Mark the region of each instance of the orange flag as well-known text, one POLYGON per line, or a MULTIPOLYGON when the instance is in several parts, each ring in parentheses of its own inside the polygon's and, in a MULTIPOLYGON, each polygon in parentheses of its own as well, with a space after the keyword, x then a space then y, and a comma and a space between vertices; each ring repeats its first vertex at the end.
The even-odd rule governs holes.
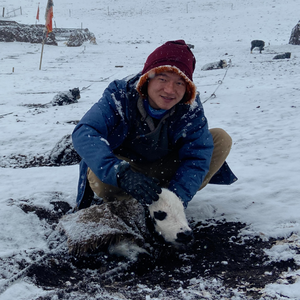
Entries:
POLYGON ((38 6, 36 18, 36 20, 40 21, 39 20, 39 4, 38 6))
POLYGON ((49 32, 52 32, 52 26, 53 10, 53 2, 52 0, 48 0, 46 11, 45 17, 46 19, 46 23, 47 35, 47 37, 49 32))

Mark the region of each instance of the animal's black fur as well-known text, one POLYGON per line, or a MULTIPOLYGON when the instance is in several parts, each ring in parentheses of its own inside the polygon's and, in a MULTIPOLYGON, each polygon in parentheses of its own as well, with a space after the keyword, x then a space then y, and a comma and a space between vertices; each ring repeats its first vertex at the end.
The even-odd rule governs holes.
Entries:
POLYGON ((289 52, 287 52, 283 54, 279 54, 272 58, 275 59, 289 59, 291 57, 291 53, 289 52))
POLYGON ((162 221, 163 220, 167 217, 167 213, 163 211, 157 211, 159 212, 154 212, 154 215, 155 219, 162 221))
POLYGON ((252 50, 257 47, 259 48, 260 52, 260 54, 263 49, 264 51, 265 42, 261 40, 255 40, 251 41, 251 50, 250 50, 252 54, 252 50))

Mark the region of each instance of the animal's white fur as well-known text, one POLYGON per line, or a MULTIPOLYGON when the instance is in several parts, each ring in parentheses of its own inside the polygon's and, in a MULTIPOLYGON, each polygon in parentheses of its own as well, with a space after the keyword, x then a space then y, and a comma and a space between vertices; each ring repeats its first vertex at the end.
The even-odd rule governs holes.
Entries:
POLYGON ((120 242, 115 244, 110 245, 108 249, 109 254, 118 256, 122 257, 126 257, 128 259, 132 261, 136 261, 140 253, 150 254, 144 249, 140 247, 132 241, 124 240, 120 242))
POLYGON ((227 67, 227 61, 225 60, 220 60, 218 61, 206 64, 200 69, 204 71, 207 70, 222 69, 227 67))
POLYGON ((188 224, 185 213, 183 205, 180 199, 174 193, 167 189, 162 189, 162 193, 159 196, 159 200, 154 202, 149 206, 149 210, 151 218, 156 220, 154 226, 156 231, 168 242, 176 246, 179 244, 176 241, 178 233, 192 231, 188 224), (161 221, 154 218, 154 213, 159 211, 167 212, 167 217, 161 221))

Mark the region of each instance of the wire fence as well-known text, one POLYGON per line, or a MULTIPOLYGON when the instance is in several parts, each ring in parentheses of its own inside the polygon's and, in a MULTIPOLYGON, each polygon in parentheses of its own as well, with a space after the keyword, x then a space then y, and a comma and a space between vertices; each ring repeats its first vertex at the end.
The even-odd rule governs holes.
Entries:
POLYGON ((3 7, 2 11, 2 15, 3 19, 5 17, 14 17, 18 15, 22 15, 22 8, 21 6, 18 8, 14 9, 10 11, 5 12, 5 7, 3 7))

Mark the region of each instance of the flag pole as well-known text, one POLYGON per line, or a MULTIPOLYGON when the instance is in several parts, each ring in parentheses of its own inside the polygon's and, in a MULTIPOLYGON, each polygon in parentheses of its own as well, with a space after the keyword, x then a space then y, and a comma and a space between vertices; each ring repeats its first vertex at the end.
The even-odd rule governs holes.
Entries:
POLYGON ((44 46, 45 40, 45 34, 43 34, 42 48, 41 53, 40 61, 39 70, 41 70, 42 61, 43 55, 44 46))
POLYGON ((41 70, 42 61, 43 53, 44 48, 45 40, 48 36, 49 32, 52 32, 52 27, 53 9, 53 0, 48 0, 45 16, 46 21, 45 26, 45 28, 43 34, 42 48, 41 53, 39 70, 41 70))

